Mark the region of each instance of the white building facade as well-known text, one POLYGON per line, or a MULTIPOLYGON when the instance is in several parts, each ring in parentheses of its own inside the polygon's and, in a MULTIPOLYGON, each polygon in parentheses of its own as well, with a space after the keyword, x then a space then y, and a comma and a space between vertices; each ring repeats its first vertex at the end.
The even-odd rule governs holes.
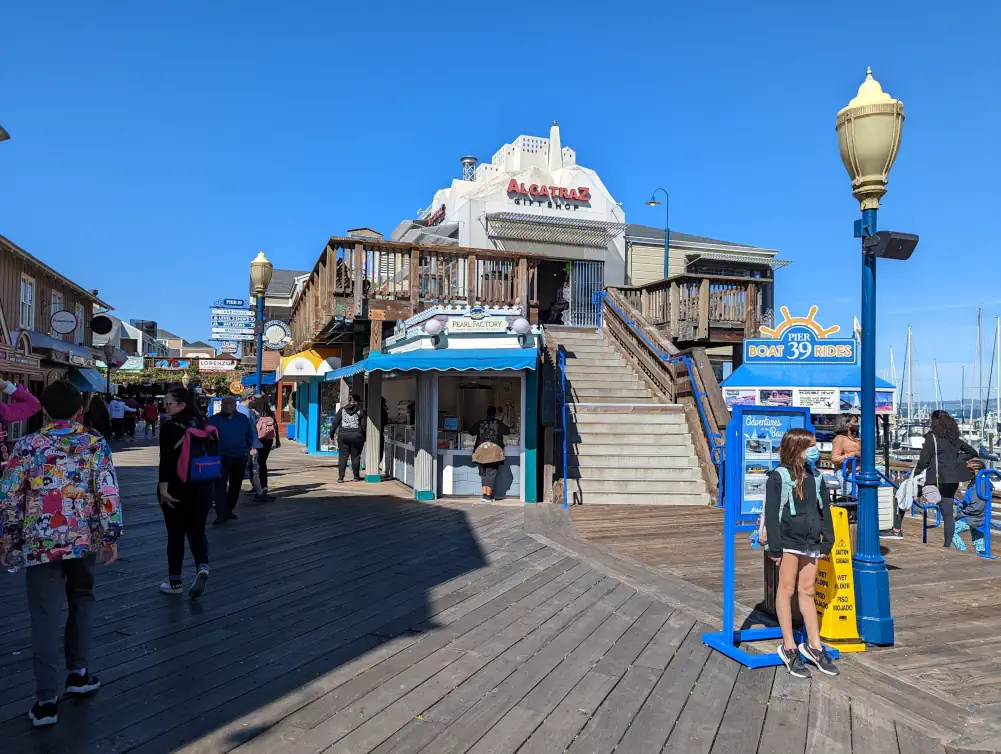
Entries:
MULTIPOLYGON (((529 252, 550 262, 540 269, 540 299, 546 295, 543 291, 565 290, 574 305, 563 318, 566 324, 588 324, 591 294, 607 285, 626 284, 625 214, 595 171, 577 164, 575 151, 562 145, 559 126, 554 121, 548 138, 522 135, 496 152, 489 163, 476 164, 475 158, 462 158, 463 176, 435 193, 432 202, 415 221, 402 222, 392 234, 392 239, 418 243, 529 252)), ((540 300, 540 308, 546 309, 548 303, 540 300)))

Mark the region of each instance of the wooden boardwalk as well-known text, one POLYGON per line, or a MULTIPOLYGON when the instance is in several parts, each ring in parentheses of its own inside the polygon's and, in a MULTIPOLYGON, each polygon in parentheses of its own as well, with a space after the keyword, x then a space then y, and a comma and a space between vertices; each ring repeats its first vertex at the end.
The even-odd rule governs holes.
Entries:
POLYGON ((681 580, 643 583, 642 571, 590 549, 551 508, 412 502, 394 485, 335 485, 331 461, 304 456, 291 443, 274 456, 276 503, 241 503, 238 522, 210 529, 213 571, 207 592, 199 602, 159 594, 156 588, 165 575, 164 530, 154 496, 156 449, 136 446, 116 452, 127 512, 120 563, 100 571, 92 668, 105 684, 94 697, 62 703, 58 727, 33 732, 25 719, 32 690, 31 655, 22 576, 0 576, 0 733, 6 753, 227 752, 449 753, 668 752, 680 754, 946 752, 939 740, 959 735, 936 717, 927 726, 907 715, 898 717, 842 679, 796 682, 783 672, 744 670, 701 645, 707 612, 681 580))

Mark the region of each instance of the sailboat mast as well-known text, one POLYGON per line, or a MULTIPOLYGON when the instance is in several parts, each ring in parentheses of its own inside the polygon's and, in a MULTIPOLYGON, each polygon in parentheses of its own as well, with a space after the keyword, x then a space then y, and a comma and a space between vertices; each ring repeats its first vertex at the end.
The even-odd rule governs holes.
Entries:
POLYGON ((965 422, 965 365, 963 365, 961 375, 961 397, 960 416, 965 422))
POLYGON ((942 400, 939 379, 937 368, 937 359, 933 359, 933 374, 936 403, 936 408, 940 411, 942 408, 942 400))
POLYGON ((982 426, 983 425, 984 415, 983 373, 983 354, 982 331, 982 309, 978 309, 978 346, 979 382, 979 418, 982 426))
POLYGON ((996 408, 995 423, 1001 422, 1001 316, 997 316, 996 321, 995 346, 996 362, 995 370, 998 377, 998 386, 996 396, 996 408))
POLYGON ((906 368, 908 384, 907 387, 907 416, 909 423, 913 418, 912 406, 913 384, 912 355, 912 329, 910 325, 908 329, 906 355, 906 368))

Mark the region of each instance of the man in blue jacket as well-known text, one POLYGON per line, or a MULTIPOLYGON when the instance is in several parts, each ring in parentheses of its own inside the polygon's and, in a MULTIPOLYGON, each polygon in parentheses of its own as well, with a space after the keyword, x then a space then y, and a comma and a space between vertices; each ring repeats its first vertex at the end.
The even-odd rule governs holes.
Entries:
POLYGON ((219 447, 222 464, 222 476, 216 488, 215 504, 217 516, 213 525, 218 525, 237 518, 233 511, 238 501, 249 457, 254 452, 255 428, 247 416, 237 411, 237 405, 234 397, 228 396, 222 400, 221 411, 208 421, 219 430, 219 447))

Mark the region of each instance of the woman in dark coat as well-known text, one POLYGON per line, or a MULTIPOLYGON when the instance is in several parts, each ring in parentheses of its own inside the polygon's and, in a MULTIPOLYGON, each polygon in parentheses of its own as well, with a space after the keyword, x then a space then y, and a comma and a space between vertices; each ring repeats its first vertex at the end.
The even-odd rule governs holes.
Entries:
POLYGON ((931 412, 931 431, 925 435, 925 440, 914 473, 926 472, 925 488, 930 486, 936 488, 941 497, 939 507, 941 511, 944 537, 944 547, 950 547, 955 533, 955 496, 960 484, 969 482, 974 477, 974 470, 982 467, 978 460, 978 451, 961 439, 958 424, 948 412, 941 410, 931 412))

